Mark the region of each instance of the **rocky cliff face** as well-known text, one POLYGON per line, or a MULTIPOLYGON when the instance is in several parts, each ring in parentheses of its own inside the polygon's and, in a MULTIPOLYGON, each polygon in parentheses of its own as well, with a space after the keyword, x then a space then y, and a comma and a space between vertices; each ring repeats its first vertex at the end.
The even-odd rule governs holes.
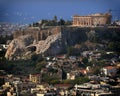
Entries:
POLYGON ((44 55, 53 55, 57 54, 61 51, 63 47, 60 39, 61 39, 61 37, 60 33, 54 35, 48 36, 46 40, 39 41, 37 45, 36 46, 36 53, 39 54, 44 53, 44 55))
POLYGON ((18 58, 19 58, 23 55, 21 54, 24 54, 26 46, 27 46, 33 43, 34 39, 33 40, 32 36, 26 35, 27 36, 23 36, 13 40, 12 41, 9 45, 8 49, 5 55, 6 58, 11 60, 11 59, 15 58, 13 59, 18 58))
MULTIPOLYGON (((29 34, 26 34, 17 38, 12 40, 12 41, 9 45, 8 49, 5 56, 6 58, 11 60, 12 59, 25 59, 30 58, 32 54, 36 53, 37 54, 42 54, 47 56, 50 55, 56 55, 60 53, 62 52, 60 51, 64 51, 68 50, 65 48, 71 47, 71 46, 77 49, 78 50, 74 52, 80 53, 81 51, 88 50, 102 49, 103 48, 104 50, 107 45, 108 47, 108 42, 111 41, 115 40, 119 40, 120 32, 120 28, 103 28, 105 27, 99 28, 89 28, 71 27, 61 27, 58 33, 58 30, 57 33, 51 34, 48 36, 47 36, 45 40, 43 39, 39 41, 36 41, 35 37, 29 34), (78 48, 74 46, 79 46, 78 48), (80 50, 79 52, 77 51, 80 50)), ((52 30, 51 33, 56 31, 52 30)))
POLYGON ((63 48, 61 43, 60 42, 60 37, 61 39, 60 33, 56 34, 53 35, 49 36, 48 36, 46 40, 38 41, 40 42, 36 43, 33 37, 29 35, 22 36, 16 39, 12 40, 12 41, 9 45, 8 49, 5 55, 6 58, 10 60, 15 59, 15 60, 18 59, 26 59, 30 58, 30 56, 34 53, 39 54, 50 55, 54 55, 59 53, 62 49, 63 48))

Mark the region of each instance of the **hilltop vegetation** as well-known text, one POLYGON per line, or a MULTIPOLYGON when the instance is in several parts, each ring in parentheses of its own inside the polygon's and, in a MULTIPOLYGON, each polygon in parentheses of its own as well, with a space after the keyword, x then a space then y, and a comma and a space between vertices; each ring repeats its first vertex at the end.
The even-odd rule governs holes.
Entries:
POLYGON ((68 20, 66 20, 62 19, 61 17, 59 21, 56 15, 55 15, 52 20, 48 20, 44 19, 39 22, 34 22, 34 23, 29 25, 31 28, 31 26, 36 27, 50 26, 65 26, 73 24, 72 23, 72 21, 68 20))
MULTIPOLYGON (((80 57, 82 52, 91 50, 92 51, 97 50, 102 53, 102 58, 99 59, 99 61, 96 61, 88 62, 88 58, 82 58, 84 59, 80 62, 78 62, 78 67, 85 68, 88 66, 93 66, 95 63, 93 73, 95 74, 99 74, 100 72, 100 68, 104 67, 105 63, 104 59, 108 60, 115 56, 115 55, 119 56, 120 54, 119 49, 120 51, 120 28, 102 28, 98 27, 94 28, 83 28, 73 27, 75 28, 69 27, 61 27, 62 31, 62 37, 60 38, 56 38, 56 42, 51 43, 49 47, 48 46, 49 52, 48 50, 46 51, 45 55, 48 56, 52 56, 52 57, 63 54, 65 54, 68 56, 65 58, 69 58, 69 56, 76 56, 80 57), (50 52, 54 53, 54 51, 57 51, 54 46, 61 46, 60 44, 62 44, 62 47, 63 49, 57 54, 50 55, 50 52), (110 51, 115 53, 116 54, 111 54, 109 55, 103 54, 108 51, 110 52, 110 51), (52 48, 53 46, 54 50, 52 48), (57 45, 56 44, 57 42, 57 45), (48 54, 47 52, 48 51, 48 54)), ((1 57, 0 60, 0 70, 5 70, 9 73, 18 75, 19 74, 24 75, 40 73, 42 69, 46 68, 46 67, 48 63, 45 59, 45 58, 42 57, 44 54, 37 54, 33 51, 31 55, 28 59, 24 60, 25 59, 14 59, 10 61, 5 59, 5 50, 2 50, 0 56, 1 57)), ((74 83, 80 81, 80 80, 80 78, 78 78, 74 81, 69 80, 60 82, 58 77, 56 75, 50 76, 47 73, 45 76, 44 74, 43 80, 44 82, 53 83, 53 84, 57 82, 63 83, 67 82, 70 83, 74 83)), ((57 68, 59 69, 49 68, 48 73, 54 74, 58 72, 61 67, 57 65, 57 68)), ((87 81, 89 80, 86 78, 82 78, 84 79, 87 81)), ((64 68, 62 71, 66 73, 64 68)), ((17 50, 18 54, 20 52, 20 48, 18 52, 17 50)), ((12 55, 16 56, 18 55, 14 54, 12 55)), ((82 80, 81 80, 82 83, 84 81, 82 80)), ((52 38, 54 37, 50 37, 48 38, 52 38)), ((20 40, 19 44, 21 42, 20 40)), ((52 39, 48 40, 49 41, 52 39)), ((46 43, 47 44, 50 42, 46 43)), ((27 44, 26 42, 25 44, 27 44)), ((24 48, 23 46, 22 48, 24 48)), ((32 46, 31 48, 33 48, 32 46)), ((44 47, 43 49, 45 49, 44 47)), ((57 64, 59 64, 58 62, 57 64)), ((63 77, 65 77, 64 75, 63 77)), ((34 42, 34 39, 33 40, 34 42)))

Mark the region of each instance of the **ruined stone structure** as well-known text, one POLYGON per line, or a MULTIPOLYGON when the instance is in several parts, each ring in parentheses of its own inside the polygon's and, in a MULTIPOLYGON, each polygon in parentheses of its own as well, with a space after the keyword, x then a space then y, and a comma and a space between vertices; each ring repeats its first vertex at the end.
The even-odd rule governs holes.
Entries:
POLYGON ((109 24, 111 23, 111 14, 109 13, 103 13, 105 14, 99 13, 95 13, 97 14, 86 15, 88 16, 82 16, 74 15, 73 18, 73 26, 84 26, 82 27, 87 26, 95 26, 109 24))
POLYGON ((41 40, 45 40, 48 36, 53 35, 59 33, 61 28, 58 26, 54 27, 51 27, 42 29, 38 27, 29 27, 25 29, 21 30, 18 30, 14 32, 14 39, 19 37, 22 36, 27 35, 31 35, 37 42, 41 40))
MULTIPOLYGON (((93 38, 97 33, 99 37, 100 35, 100 38, 103 38, 104 34, 106 35, 106 32, 111 34, 115 36, 119 35, 120 29, 119 27, 115 27, 115 28, 110 26, 106 27, 100 27, 96 28, 92 27, 76 27, 68 26, 54 27, 56 26, 42 29, 38 28, 39 29, 35 28, 29 27, 33 29, 28 31, 27 31, 29 28, 23 30, 19 30, 17 34, 17 32, 14 33, 14 38, 9 45, 7 51, 5 55, 6 59, 11 60, 17 60, 22 59, 27 60, 25 59, 30 59, 33 54, 36 54, 44 56, 55 56, 59 54, 62 54, 66 52, 66 48, 69 46, 74 46, 75 51, 74 49, 75 54, 78 54, 82 51, 86 50, 86 48, 96 50, 94 49, 100 48, 104 48, 104 45, 101 46, 101 43, 100 44, 99 46, 97 43, 94 43, 90 42, 91 37, 93 38), (34 42, 37 41, 39 42, 34 42)), ((103 41, 107 39, 102 39, 104 40, 100 42, 103 42, 109 42, 109 40, 107 41, 103 41)))

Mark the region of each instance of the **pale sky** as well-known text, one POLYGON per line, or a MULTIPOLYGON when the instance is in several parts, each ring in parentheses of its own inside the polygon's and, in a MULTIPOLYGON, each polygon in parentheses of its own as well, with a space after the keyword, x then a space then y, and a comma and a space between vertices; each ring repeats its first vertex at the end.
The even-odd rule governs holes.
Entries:
POLYGON ((102 13, 106 12, 110 9, 112 10, 113 18, 114 19, 120 19, 120 0, 0 0, 0 22, 4 22, 19 23, 30 23, 38 21, 42 19, 54 19, 52 18, 56 15, 58 18, 62 18, 66 20, 72 20, 72 18, 71 17, 76 14, 81 15, 86 15, 93 14, 98 12, 102 13))

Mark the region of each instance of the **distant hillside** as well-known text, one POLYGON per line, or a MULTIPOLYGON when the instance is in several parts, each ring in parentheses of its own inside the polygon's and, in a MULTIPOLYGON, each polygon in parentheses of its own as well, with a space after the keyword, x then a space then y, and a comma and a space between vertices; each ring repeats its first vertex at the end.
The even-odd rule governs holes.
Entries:
MULTIPOLYGON (((73 49, 73 54, 80 53, 81 51, 88 50, 93 50, 97 49, 102 50, 108 50, 115 51, 119 52, 120 46, 120 28, 110 27, 112 28, 102 27, 98 27, 92 28, 86 27, 82 28, 78 27, 65 27, 61 26, 63 27, 59 27, 59 31, 58 29, 56 33, 55 30, 50 30, 51 33, 50 34, 46 33, 43 33, 44 32, 42 28, 40 31, 40 35, 41 33, 48 37, 42 39, 38 39, 37 43, 35 37, 32 36, 34 35, 29 34, 25 34, 28 31, 24 31, 24 34, 23 34, 14 39, 13 40, 10 44, 7 51, 5 56, 6 58, 11 60, 13 59, 17 60, 18 59, 26 59, 30 58, 32 54, 41 54, 45 56, 51 55, 55 55, 65 53, 67 52, 68 48, 72 47, 73 49)), ((46 29, 46 32, 49 32, 47 30, 46 29)), ((47 29, 49 30, 49 28, 47 29)), ((53 29, 55 29, 54 27, 53 29)))

